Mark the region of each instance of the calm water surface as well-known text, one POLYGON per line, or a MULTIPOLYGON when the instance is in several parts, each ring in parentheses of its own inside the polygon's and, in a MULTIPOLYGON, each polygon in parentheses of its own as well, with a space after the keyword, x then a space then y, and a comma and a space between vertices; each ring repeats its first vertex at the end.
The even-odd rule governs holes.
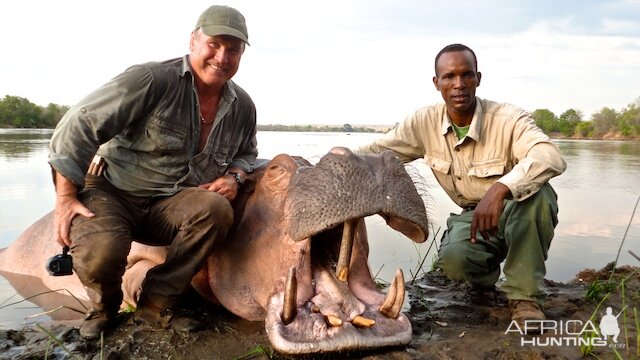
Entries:
MULTIPOLYGON (((639 265, 628 253, 629 249, 640 255, 640 241, 639 208, 632 220, 633 209, 640 194, 640 142, 590 141, 561 140, 557 142, 568 164, 567 172, 551 181, 559 195, 560 219, 547 262, 547 277, 557 281, 571 280, 579 270, 585 268, 600 268, 614 259, 630 222, 619 263, 639 265)), ((47 146, 51 130, 0 130, 0 248, 8 246, 27 227, 53 208, 54 192, 47 160, 47 146)), ((428 271, 433 260, 433 247, 429 251, 431 241, 417 245, 387 227, 381 217, 373 216, 367 219, 371 248, 370 263, 373 273, 383 280, 391 280, 397 268, 403 268, 407 280, 420 271, 417 266, 426 255, 423 270, 428 271)), ((313 163, 334 146, 355 147, 369 142, 381 134, 305 133, 259 132, 258 137, 260 158, 271 158, 280 153, 304 156, 313 163)), ((449 213, 460 211, 438 186, 430 171, 421 162, 413 162, 413 167, 424 177, 424 181, 431 190, 427 205, 435 232, 444 224, 449 213)), ((24 324, 26 317, 39 311, 27 302, 0 310, 0 328, 24 324)), ((0 305, 20 299, 5 280, 0 277, 0 305)))

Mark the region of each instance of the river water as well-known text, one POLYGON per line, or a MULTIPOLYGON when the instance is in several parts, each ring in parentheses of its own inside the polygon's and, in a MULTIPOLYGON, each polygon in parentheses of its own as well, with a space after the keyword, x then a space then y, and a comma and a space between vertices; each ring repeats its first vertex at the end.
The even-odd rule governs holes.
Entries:
MULTIPOLYGON (((558 144, 568 165, 567 172, 550 181, 559 195, 559 221, 547 263, 547 278, 558 281, 569 281, 582 268, 600 268, 615 259, 626 232, 626 238, 620 252, 619 264, 640 264, 627 253, 630 249, 640 256, 640 208, 634 215, 634 207, 640 195, 640 142, 557 140, 558 144)), ((54 201, 54 191, 47 159, 47 146, 52 130, 14 130, 0 129, 0 248, 8 246, 27 227, 52 209, 54 201)), ((371 248, 370 263, 372 271, 379 279, 390 281, 398 267, 403 269, 407 280, 430 269, 434 258, 435 245, 430 247, 432 241, 417 245, 389 228, 379 216, 370 216, 367 220, 371 248)), ((259 157, 269 159, 280 153, 304 156, 313 163, 334 146, 355 147, 369 142, 381 134, 258 132, 259 157)), ((429 169, 419 161, 411 164, 422 176, 431 193, 427 205, 438 242, 448 214, 461 211, 439 187, 429 169)), ((0 328, 22 323, 27 315, 39 312, 29 302, 2 309, 3 304, 19 299, 14 289, 0 276, 0 328)))

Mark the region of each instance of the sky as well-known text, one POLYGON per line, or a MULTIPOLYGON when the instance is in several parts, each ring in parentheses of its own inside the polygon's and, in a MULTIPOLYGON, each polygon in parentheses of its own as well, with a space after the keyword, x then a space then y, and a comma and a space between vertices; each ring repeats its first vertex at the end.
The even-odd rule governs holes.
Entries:
POLYGON ((547 108, 558 115, 569 109, 581 110, 585 120, 605 106, 619 111, 640 98, 640 0, 547 0, 527 1, 469 0, 447 1, 413 0, 231 1, 226 2, 145 0, 76 1, 21 0, 0 2, 0 97, 7 95, 24 97, 39 105, 55 104, 72 105, 113 77, 134 64, 180 57, 188 52, 189 36, 200 14, 213 3, 234 6, 245 15, 251 46, 247 47, 234 80, 251 95, 257 107, 259 124, 318 124, 387 125, 399 122, 418 108, 443 101, 432 82, 435 54, 450 43, 463 43, 475 51, 482 80, 476 96, 496 101, 512 103, 530 111, 547 108))

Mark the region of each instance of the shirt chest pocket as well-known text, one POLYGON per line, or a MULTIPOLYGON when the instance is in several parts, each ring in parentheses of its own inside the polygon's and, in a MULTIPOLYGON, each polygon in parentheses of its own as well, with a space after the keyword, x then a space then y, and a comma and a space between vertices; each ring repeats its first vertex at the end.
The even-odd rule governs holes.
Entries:
POLYGON ((488 178, 496 176, 501 176, 505 174, 505 169, 506 161, 502 159, 491 159, 477 162, 473 162, 470 167, 468 173, 469 176, 473 176, 479 178, 488 178))
POLYGON ((427 156, 425 159, 426 164, 433 170, 443 174, 449 174, 451 166, 451 161, 432 156, 427 156))
POLYGON ((231 162, 233 158, 233 155, 230 150, 232 148, 227 144, 218 144, 213 151, 213 158, 215 162, 219 167, 226 168, 231 162))
POLYGON ((159 154, 169 152, 175 152, 185 150, 186 130, 179 127, 177 125, 166 122, 158 118, 151 118, 141 132, 137 140, 133 145, 134 149, 141 151, 159 154))

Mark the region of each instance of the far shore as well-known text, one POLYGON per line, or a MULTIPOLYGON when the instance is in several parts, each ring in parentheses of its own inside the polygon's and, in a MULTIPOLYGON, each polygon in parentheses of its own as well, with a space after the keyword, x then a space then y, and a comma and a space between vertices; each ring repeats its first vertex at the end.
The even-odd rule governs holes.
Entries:
MULTIPOLYGON (((257 124, 257 131, 303 132, 332 132, 355 133, 386 133, 394 128, 397 125, 352 125, 346 124, 342 126, 334 124, 294 125, 268 124, 257 124)), ((610 132, 601 136, 595 137, 572 135, 574 136, 566 136, 558 132, 547 133, 550 138, 558 140, 593 140, 636 141, 640 140, 640 136, 626 136, 618 132, 610 132)), ((0 129, 18 129, 13 127, 0 126, 0 129)), ((41 128, 44 129, 54 129, 52 128, 41 128)), ((29 128, 19 128, 22 129, 31 129, 29 128)))

